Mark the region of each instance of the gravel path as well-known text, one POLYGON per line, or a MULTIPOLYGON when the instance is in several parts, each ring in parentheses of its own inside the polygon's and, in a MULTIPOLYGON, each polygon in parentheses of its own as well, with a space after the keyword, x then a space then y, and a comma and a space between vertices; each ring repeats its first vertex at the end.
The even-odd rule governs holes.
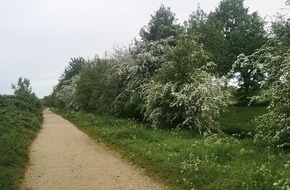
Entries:
POLYGON ((146 190, 163 189, 163 187, 142 174, 139 170, 131 166, 125 162, 117 155, 115 155, 109 151, 102 145, 95 143, 92 139, 66 120, 48 110, 44 110, 44 122, 41 130, 31 147, 30 152, 30 162, 23 183, 22 190, 69 190, 118 190, 146 190))

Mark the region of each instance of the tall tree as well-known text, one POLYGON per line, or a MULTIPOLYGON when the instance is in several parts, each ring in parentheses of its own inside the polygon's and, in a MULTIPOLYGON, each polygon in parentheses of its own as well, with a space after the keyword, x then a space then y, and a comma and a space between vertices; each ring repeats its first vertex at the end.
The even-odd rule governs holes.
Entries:
POLYGON ((206 23, 202 28, 204 38, 200 41, 205 45, 204 49, 210 53, 213 60, 217 65, 215 73, 218 76, 226 75, 232 68, 232 66, 237 58, 238 55, 242 54, 248 55, 252 54, 255 50, 260 48, 266 41, 264 26, 264 22, 259 16, 256 12, 249 14, 248 9, 244 5, 244 0, 222 0, 214 12, 210 13, 207 18, 206 23))
POLYGON ((208 16, 201 8, 199 4, 198 5, 197 10, 192 13, 189 17, 189 19, 185 24, 187 32, 193 35, 200 36, 202 36, 204 33, 205 32, 204 27, 205 27, 208 16))
POLYGON ((244 0, 222 0, 214 12, 211 12, 208 16, 199 8, 191 15, 187 25, 187 30, 190 34, 199 36, 198 41, 204 45, 204 50, 208 52, 211 59, 216 65, 212 72, 218 77, 228 75, 230 71, 234 71, 236 74, 231 76, 238 77, 239 82, 238 99, 244 103, 249 101, 248 97, 256 93, 260 87, 260 82, 262 79, 261 74, 259 74, 253 70, 253 62, 249 62, 249 59, 243 59, 241 55, 236 65, 235 62, 240 54, 246 56, 250 55, 263 46, 267 42, 266 32, 264 28, 265 23, 261 17, 259 16, 257 12, 249 13, 248 9, 244 5, 244 0), (247 64, 240 64, 246 60, 247 64), (235 66, 234 70, 231 69, 235 66))
POLYGON ((151 19, 148 24, 148 25, 143 27, 140 31, 140 35, 143 41, 155 41, 161 39, 162 39, 173 36, 174 37, 178 35, 181 29, 180 25, 176 23, 177 19, 175 18, 175 14, 171 11, 169 7, 165 7, 164 5, 161 5, 154 15, 151 15, 151 19))

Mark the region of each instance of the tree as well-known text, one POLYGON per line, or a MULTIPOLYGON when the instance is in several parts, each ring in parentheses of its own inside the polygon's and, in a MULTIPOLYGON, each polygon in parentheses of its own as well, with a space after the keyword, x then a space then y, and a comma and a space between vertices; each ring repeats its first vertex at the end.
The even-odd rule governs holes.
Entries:
POLYGON ((265 80, 263 83, 263 90, 260 96, 254 98, 261 101, 269 101, 268 112, 260 117, 256 119, 257 127, 257 133, 255 137, 255 142, 263 145, 286 148, 290 148, 290 54, 289 50, 290 46, 290 22, 283 20, 273 23, 273 36, 260 51, 264 52, 260 59, 260 66, 265 76, 265 80))
POLYGON ((84 58, 80 57, 78 58, 71 58, 71 60, 68 65, 65 69, 63 73, 61 75, 58 81, 58 84, 54 87, 52 95, 50 96, 51 100, 49 101, 53 102, 53 106, 55 106, 62 109, 62 108, 69 109, 75 109, 77 108, 76 104, 72 98, 73 96, 74 98, 74 91, 75 86, 74 82, 76 82, 75 79, 79 77, 77 77, 82 71, 87 64, 87 62, 84 58))
POLYGON ((25 102, 31 103, 30 104, 38 109, 42 108, 41 107, 41 103, 40 101, 35 94, 35 93, 32 92, 32 88, 30 84, 30 80, 25 78, 20 77, 18 80, 17 84, 12 84, 11 87, 14 91, 15 96, 16 96, 21 100, 25 102))
POLYGON ((176 20, 175 15, 173 12, 171 12, 170 8, 163 5, 161 5, 154 15, 151 15, 151 19, 148 24, 148 25, 143 27, 140 31, 140 35, 143 41, 154 41, 170 37, 175 37, 179 34, 181 29, 180 25, 176 24, 176 20))
POLYGON ((232 66, 238 55, 243 54, 248 55, 252 54, 255 50, 259 49, 266 41, 264 25, 264 21, 259 16, 257 12, 250 14, 248 12, 248 8, 244 8, 244 0, 222 0, 216 10, 209 17, 209 22, 218 22, 218 24, 221 28, 217 30, 222 32, 227 46, 225 54, 227 58, 216 62, 217 66, 217 73, 220 75, 225 75, 231 70, 232 66))
POLYGON ((212 65, 209 61, 207 56, 203 49, 196 43, 192 37, 186 36, 182 36, 179 40, 176 47, 172 51, 168 52, 159 71, 147 88, 146 105, 146 110, 145 114, 155 127, 161 127, 174 128, 178 127, 183 128, 188 128, 199 131, 201 133, 205 131, 210 132, 214 130, 218 130, 216 123, 216 118, 218 118, 220 112, 227 106, 229 95, 220 87, 220 80, 212 77, 207 71, 212 65))
POLYGON ((80 73, 86 64, 86 60, 84 58, 80 57, 78 58, 71 58, 71 61, 70 61, 68 66, 64 68, 66 69, 64 71, 61 75, 59 79, 59 82, 55 89, 55 91, 57 91, 61 89, 63 85, 67 85, 70 80, 75 76, 80 74, 80 73))
POLYGON ((205 27, 207 20, 208 16, 201 8, 199 4, 198 5, 196 12, 195 10, 189 17, 189 19, 186 23, 185 21, 185 25, 187 32, 193 35, 201 37, 201 36, 204 37, 203 34, 205 31, 205 27))
POLYGON ((25 78, 20 77, 18 80, 17 84, 12 84, 11 87, 14 91, 14 92, 15 95, 19 95, 28 94, 28 95, 32 93, 32 87, 30 85, 30 80, 25 78))
POLYGON ((76 102, 82 110, 94 112, 104 114, 111 114, 112 108, 114 102, 115 96, 113 93, 115 92, 115 88, 111 86, 111 80, 110 82, 111 72, 112 67, 111 60, 106 59, 102 59, 97 57, 92 60, 89 60, 86 68, 84 68, 80 75, 79 79, 76 83, 76 90, 75 94, 76 102))
POLYGON ((234 77, 238 79, 238 83, 239 87, 236 92, 235 94, 238 104, 243 105, 249 105, 249 103, 253 104, 254 102, 251 100, 253 96, 257 96, 260 90, 262 84, 265 78, 264 74, 261 68, 261 61, 263 58, 265 52, 264 52, 262 48, 251 55, 247 56, 243 54, 239 55, 236 61, 233 66, 232 75, 233 73, 234 77))
POLYGON ((64 84, 60 90, 56 92, 56 97, 63 102, 64 106, 64 109, 72 110, 74 111, 79 109, 79 106, 77 102, 76 101, 76 85, 80 77, 78 76, 80 75, 75 75, 65 84, 64 84))
POLYGON ((239 84, 239 89, 237 94, 238 103, 249 104, 249 96, 256 94, 260 88, 259 80, 260 82, 262 76, 256 73, 253 75, 252 70, 253 66, 250 62, 241 65, 241 58, 235 65, 235 62, 239 55, 249 56, 267 42, 266 32, 264 28, 265 23, 261 17, 255 12, 250 14, 248 10, 244 5, 244 0, 222 0, 216 10, 207 15, 204 12, 200 7, 191 15, 187 23, 187 32, 191 35, 198 36, 197 42, 201 43, 210 58, 216 65, 211 72, 213 74, 217 77, 225 76, 230 77, 236 77, 238 74, 239 84), (232 73, 233 70, 237 73, 232 73))

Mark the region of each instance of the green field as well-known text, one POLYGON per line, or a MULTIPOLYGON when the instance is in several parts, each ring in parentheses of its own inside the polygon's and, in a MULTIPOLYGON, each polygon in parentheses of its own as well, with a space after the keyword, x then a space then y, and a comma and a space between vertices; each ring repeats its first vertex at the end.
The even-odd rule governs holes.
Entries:
POLYGON ((264 107, 231 107, 228 112, 222 114, 220 118, 221 130, 227 134, 232 135, 239 135, 243 137, 246 136, 250 137, 252 136, 247 134, 251 134, 254 135, 256 131, 252 121, 256 117, 266 112, 266 108, 264 107))
POLYGON ((28 148, 31 143, 35 137, 39 129, 42 122, 42 117, 41 110, 36 108, 32 105, 25 101, 20 98, 13 96, 0 96, 0 190, 12 190, 20 188, 20 180, 22 179, 24 172, 28 159, 28 148))
MULTIPOLYGON (((135 121, 113 118, 115 117, 100 116, 84 113, 70 113, 58 112, 64 117, 71 121, 97 141, 103 142, 109 147, 121 154, 122 156, 145 170, 148 175, 168 185, 174 189, 256 189, 287 189, 290 185, 290 172, 289 168, 290 160, 290 154, 281 151, 255 146, 251 138, 236 138, 236 136, 225 134, 217 134, 202 136, 193 135, 190 131, 185 131, 155 130, 147 124, 141 124, 135 121)), ((266 110, 264 108, 242 107, 233 107, 230 111, 222 116, 220 120, 222 129, 231 133, 247 131, 255 131, 254 127, 249 120, 261 114, 266 110), (233 127, 235 132, 230 131, 233 127)))

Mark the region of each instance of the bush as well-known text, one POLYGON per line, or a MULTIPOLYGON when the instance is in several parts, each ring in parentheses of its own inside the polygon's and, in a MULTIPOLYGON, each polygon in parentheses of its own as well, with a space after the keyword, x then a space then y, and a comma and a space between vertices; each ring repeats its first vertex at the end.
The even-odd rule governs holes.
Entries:
POLYGON ((41 110, 39 107, 40 102, 34 103, 38 99, 33 99, 33 101, 29 101, 28 102, 29 98, 24 101, 23 96, 0 96, 0 163, 0 189, 2 190, 19 189, 20 180, 24 172, 25 165, 28 160, 28 147, 35 136, 40 126, 42 119, 41 110))
POLYGON ((208 63, 208 59, 202 48, 191 38, 187 36, 182 36, 173 51, 168 54, 163 65, 157 74, 154 81, 149 84, 146 91, 147 92, 146 101, 146 115, 149 121, 151 121, 155 127, 159 126, 173 128, 177 127, 194 129, 200 132, 211 132, 218 129, 216 121, 220 114, 225 109, 229 102, 229 93, 227 92, 221 87, 222 81, 211 76, 207 71, 212 64, 208 63))

